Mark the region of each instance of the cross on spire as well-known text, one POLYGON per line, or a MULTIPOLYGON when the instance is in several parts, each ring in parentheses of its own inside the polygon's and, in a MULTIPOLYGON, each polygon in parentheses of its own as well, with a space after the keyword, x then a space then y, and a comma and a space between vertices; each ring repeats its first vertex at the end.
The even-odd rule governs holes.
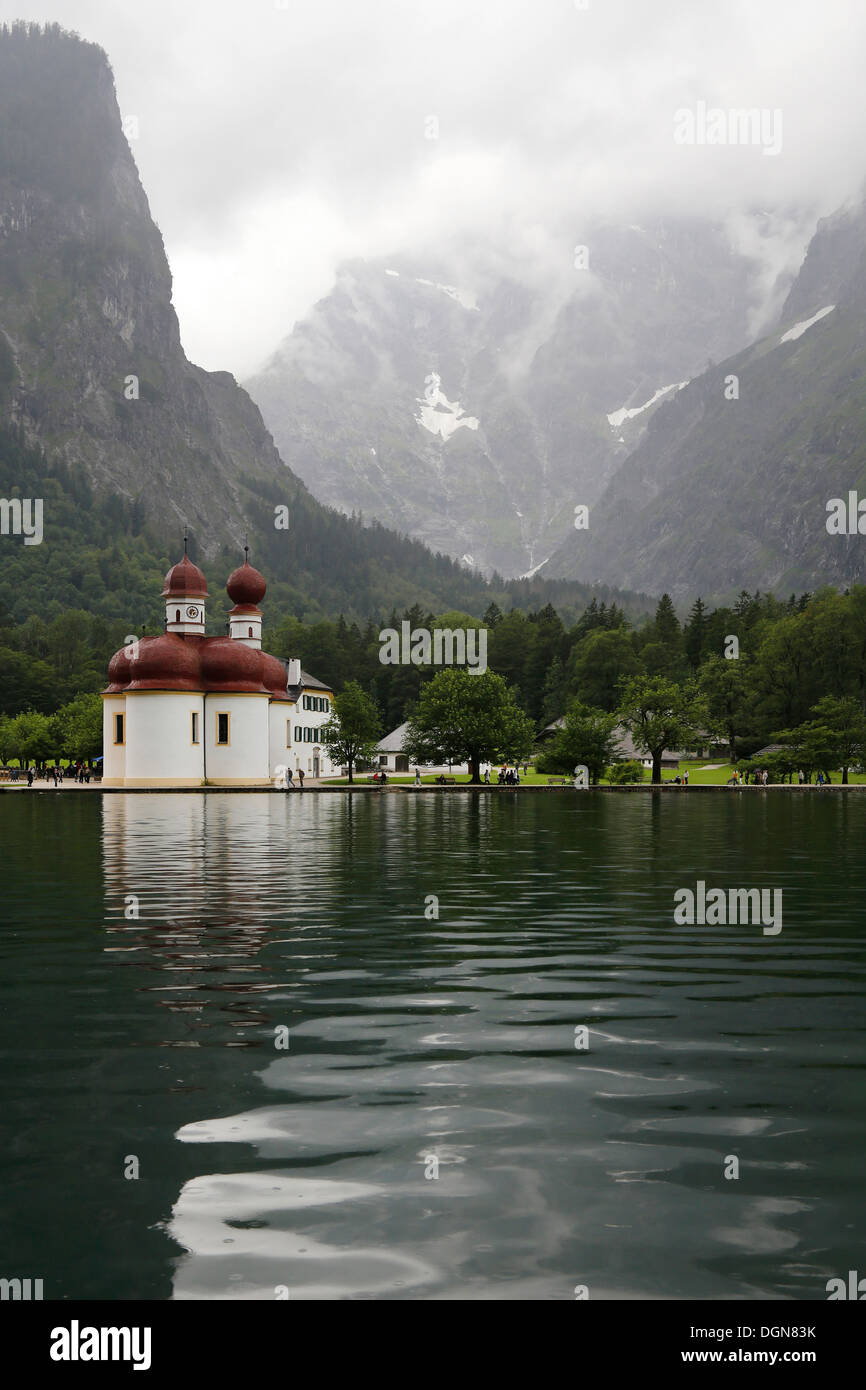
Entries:
POLYGON ((248 564, 249 547, 248 542, 248 535, 249 534, 245 533, 244 541, 244 545, 245 563, 248 564))
POLYGON ((185 527, 184 532, 184 557, 187 557, 188 553, 188 529, 189 528, 185 527))

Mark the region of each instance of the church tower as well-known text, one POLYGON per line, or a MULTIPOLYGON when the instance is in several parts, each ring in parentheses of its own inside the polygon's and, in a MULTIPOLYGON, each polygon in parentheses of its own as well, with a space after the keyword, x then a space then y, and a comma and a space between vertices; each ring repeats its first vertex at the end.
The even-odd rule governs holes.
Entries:
POLYGON ((183 559, 167 573, 162 594, 166 604, 165 632, 185 635, 205 637, 205 601, 208 596, 207 584, 204 574, 187 556, 188 540, 185 534, 183 559))
POLYGON ((262 646, 262 614, 259 605, 266 592, 266 581, 259 571, 250 565, 248 560, 249 546, 244 545, 245 563, 232 573, 226 584, 227 594, 234 604, 229 614, 229 632, 231 638, 259 651, 262 646))

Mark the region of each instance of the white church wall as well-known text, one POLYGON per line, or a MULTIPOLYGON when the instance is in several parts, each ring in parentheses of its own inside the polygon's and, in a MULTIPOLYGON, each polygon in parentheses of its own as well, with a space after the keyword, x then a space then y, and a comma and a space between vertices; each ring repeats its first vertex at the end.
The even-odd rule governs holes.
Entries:
POLYGON ((295 765, 291 743, 287 743, 287 722, 290 727, 290 733, 293 732, 297 707, 292 702, 272 699, 269 709, 269 768, 271 780, 276 777, 278 767, 290 767, 294 770, 295 765))
POLYGON ((126 759, 126 744, 115 744, 115 715, 124 715, 124 734, 126 723, 126 695, 114 695, 103 698, 103 757, 102 780, 103 785, 122 785, 125 777, 126 759))
POLYGON ((269 695, 208 693, 205 722, 207 746, 207 780, 209 784, 226 785, 269 783, 269 695), (219 713, 229 714, 229 742, 225 745, 217 745, 217 717, 219 713))
POLYGON ((167 691, 128 692, 127 697, 125 785, 200 785, 203 780, 203 742, 205 735, 203 715, 203 697, 198 693, 167 691), (193 743, 192 712, 199 713, 198 744, 193 743))

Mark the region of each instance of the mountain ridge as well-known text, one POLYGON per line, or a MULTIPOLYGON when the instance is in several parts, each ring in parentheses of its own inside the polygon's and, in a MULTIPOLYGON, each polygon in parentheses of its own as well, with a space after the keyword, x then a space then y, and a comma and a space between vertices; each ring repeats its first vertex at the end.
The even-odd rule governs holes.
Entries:
MULTIPOLYGON (((237 554, 248 532, 278 600, 310 618, 346 611, 360 618, 419 603, 434 611, 459 609, 480 615, 491 599, 546 602, 551 591, 563 596, 566 609, 585 606, 591 596, 585 585, 490 586, 482 576, 382 526, 369 526, 319 504, 280 456, 255 404, 229 372, 208 372, 188 361, 182 349, 166 252, 123 131, 109 62, 102 49, 60 29, 20 23, 0 28, 0 422, 12 430, 3 462, 18 459, 16 439, 27 447, 20 457, 35 460, 40 452, 64 465, 52 487, 67 488, 67 477, 118 500, 171 551, 188 525, 192 547, 204 562, 237 554), (276 509, 289 509, 289 530, 276 530, 276 509)), ((26 581, 51 566, 30 547, 14 598, 17 612, 27 601, 26 581)), ((46 524, 46 546, 59 544, 62 529, 46 524)), ((26 465, 34 480, 45 475, 40 464, 26 465)))
POLYGON ((862 202, 820 223, 775 328, 754 344, 697 378, 658 410, 644 437, 597 504, 588 531, 564 544, 545 571, 549 576, 608 579, 613 572, 624 586, 639 586, 652 574, 655 585, 681 600, 697 592, 714 601, 725 601, 741 589, 762 588, 782 593, 834 584, 845 587, 866 578, 866 558, 860 537, 827 534, 827 502, 855 490, 866 496, 866 203, 862 202))

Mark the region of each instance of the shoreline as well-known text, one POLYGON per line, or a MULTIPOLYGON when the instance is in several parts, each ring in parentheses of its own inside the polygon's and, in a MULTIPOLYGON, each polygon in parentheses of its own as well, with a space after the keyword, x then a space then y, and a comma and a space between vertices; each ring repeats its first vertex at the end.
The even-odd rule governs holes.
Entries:
POLYGON ((448 785, 387 784, 383 787, 364 783, 332 785, 326 784, 307 785, 303 792, 258 784, 227 786, 210 785, 173 787, 165 785, 126 787, 71 783, 28 787, 23 783, 0 784, 0 792, 52 794, 57 792, 119 794, 245 794, 260 793, 284 796, 302 796, 310 794, 373 793, 397 794, 512 793, 560 793, 591 792, 609 794, 668 794, 743 793, 752 794, 772 792, 803 793, 846 792, 866 792, 866 783, 846 784, 839 782, 819 786, 815 784, 769 784, 765 786, 714 784, 694 784, 686 787, 672 783, 653 784, 649 783, 615 786, 597 784, 577 789, 570 785, 552 785, 524 784, 516 786, 461 783, 448 785))

